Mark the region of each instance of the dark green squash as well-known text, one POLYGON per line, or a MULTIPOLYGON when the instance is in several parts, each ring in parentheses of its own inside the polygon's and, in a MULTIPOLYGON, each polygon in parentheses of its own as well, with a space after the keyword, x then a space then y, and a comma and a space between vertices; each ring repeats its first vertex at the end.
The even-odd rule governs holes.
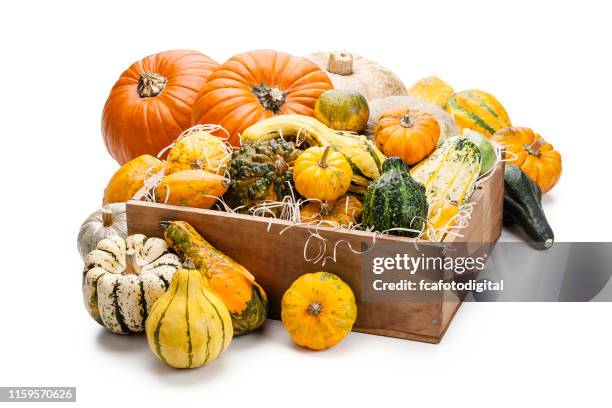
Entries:
MULTIPOLYGON (((369 186, 363 202, 362 223, 364 227, 378 231, 384 231, 395 228, 401 228, 421 231, 427 218, 428 206, 425 191, 425 187, 417 182, 410 176, 408 166, 398 157, 390 157, 383 163, 381 176, 369 186)), ((391 234, 413 237, 418 235, 418 232, 398 231, 390 231, 391 234)))
POLYGON ((554 234, 547 220, 543 209, 541 205, 541 191, 537 184, 528 177, 521 169, 514 165, 506 165, 504 177, 504 206, 503 211, 505 224, 515 224, 523 230, 530 239, 530 244, 538 249, 546 249, 552 247, 554 240, 554 234))
POLYGON ((223 198, 233 208, 244 206, 237 211, 247 212, 249 208, 268 200, 282 201, 283 197, 290 195, 292 191, 297 194, 293 184, 293 168, 294 162, 301 152, 295 147, 294 143, 278 139, 260 141, 243 144, 240 149, 234 152, 228 170, 231 181, 228 191, 223 198))

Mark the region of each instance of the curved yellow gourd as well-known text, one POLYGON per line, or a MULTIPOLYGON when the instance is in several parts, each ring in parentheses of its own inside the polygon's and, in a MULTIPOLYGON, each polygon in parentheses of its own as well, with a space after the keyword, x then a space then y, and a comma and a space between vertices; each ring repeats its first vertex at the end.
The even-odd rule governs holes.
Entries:
POLYGON ((169 290, 154 304, 145 326, 148 342, 151 349, 158 358, 175 368, 192 368, 204 365, 216 359, 229 345, 233 336, 232 322, 228 310, 218 298, 205 288, 200 272, 195 270, 192 263, 186 262, 183 269, 176 272, 172 280, 169 290))

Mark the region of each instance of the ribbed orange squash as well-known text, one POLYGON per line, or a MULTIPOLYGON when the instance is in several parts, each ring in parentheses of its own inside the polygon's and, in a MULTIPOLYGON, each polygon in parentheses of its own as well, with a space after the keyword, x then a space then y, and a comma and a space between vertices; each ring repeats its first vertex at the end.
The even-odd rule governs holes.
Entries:
POLYGON ((155 201, 167 204, 199 208, 209 208, 216 203, 217 199, 224 194, 229 186, 229 181, 223 176, 200 170, 183 170, 163 177, 159 183, 155 188, 155 201))
POLYGON ((248 333, 260 327, 265 321, 267 314, 267 297, 263 288, 256 283, 254 278, 245 267, 230 258, 215 248, 209 243, 189 224, 183 221, 164 222, 164 236, 166 240, 177 253, 185 259, 190 258, 208 283, 208 287, 218 296, 230 312, 235 336, 248 333))
POLYGON ((441 132, 440 127, 436 119, 428 113, 413 110, 401 108, 394 108, 384 112, 380 117, 374 129, 374 135, 377 145, 387 157, 399 156, 407 164, 412 165, 421 161, 431 153, 435 148, 441 132))
POLYGON ((144 185, 144 179, 157 173, 163 169, 164 165, 162 161, 150 155, 142 155, 126 163, 113 175, 104 191, 103 204, 122 202, 126 202, 134 197, 134 196, 144 185))
POLYGON ((361 203, 357 198, 349 194, 342 196, 332 203, 314 202, 306 204, 300 211, 301 222, 326 221, 345 227, 349 227, 356 223, 358 223, 362 212, 361 203))
POLYGON ((231 134, 229 141, 232 146, 238 147, 240 143, 239 134, 249 126, 263 119, 280 114, 297 114, 313 116, 315 103, 323 92, 333 88, 330 79, 317 65, 307 59, 269 50, 259 50, 236 55, 213 71, 207 83, 199 93, 192 112, 192 124, 220 124, 231 134))
POLYGON ((498 142, 506 147, 506 157, 510 159, 509 164, 513 164, 521 168, 532 180, 536 182, 543 192, 548 192, 557 184, 562 172, 562 159, 560 153, 554 150, 553 146, 545 141, 539 134, 535 133, 532 129, 524 127, 513 127, 503 129, 495 133, 490 139, 498 142))
POLYGON ((156 155, 165 147, 174 141, 191 123, 191 110, 197 94, 204 85, 213 69, 219 64, 197 51, 183 50, 174 50, 151 55, 131 65, 120 77, 113 87, 106 102, 102 117, 102 134, 108 151, 115 160, 122 164, 142 154, 156 155))

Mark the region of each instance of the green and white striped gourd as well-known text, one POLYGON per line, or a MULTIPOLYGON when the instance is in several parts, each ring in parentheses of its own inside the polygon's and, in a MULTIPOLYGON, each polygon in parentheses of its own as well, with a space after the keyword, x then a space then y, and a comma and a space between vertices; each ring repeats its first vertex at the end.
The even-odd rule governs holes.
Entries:
POLYGON ((430 214, 438 209, 451 205, 460 206, 468 202, 473 192, 479 175, 481 163, 481 154, 477 146, 472 142, 462 137, 452 137, 445 142, 420 163, 411 169, 411 174, 414 179, 425 186, 430 214))
POLYGON ((92 318, 112 332, 124 334, 144 331, 146 318, 155 301, 166 291, 176 270, 181 267, 181 259, 175 254, 171 253, 168 245, 163 239, 146 237, 140 234, 134 234, 125 239, 115 236, 101 240, 93 251, 86 256, 83 274, 83 295, 86 308, 92 318))

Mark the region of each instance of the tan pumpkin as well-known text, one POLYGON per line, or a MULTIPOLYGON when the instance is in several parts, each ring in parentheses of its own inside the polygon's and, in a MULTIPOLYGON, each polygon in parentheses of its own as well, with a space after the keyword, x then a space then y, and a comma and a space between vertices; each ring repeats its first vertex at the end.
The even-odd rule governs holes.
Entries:
POLYGON ((161 160, 149 155, 142 155, 124 164, 112 177, 104 191, 103 204, 126 202, 131 199, 139 192, 145 193, 143 190, 145 179, 149 178, 163 170, 164 164, 161 160))
POLYGON ((560 178, 562 171, 562 159, 560 153, 554 150, 553 146, 545 141, 539 134, 535 133, 532 129, 524 127, 510 127, 498 131, 489 139, 499 143, 505 146, 506 150, 505 154, 509 164, 513 164, 519 167, 534 181, 535 181, 543 192, 548 192, 555 186, 560 178))
POLYGON ((102 132, 105 144, 111 156, 121 164, 125 163, 143 154, 157 155, 160 151, 174 141, 179 134, 191 125, 191 110, 197 94, 206 82, 212 71, 219 64, 199 52, 187 50, 172 50, 148 56, 136 62, 123 72, 113 87, 104 107, 102 119, 102 132))
POLYGON ((345 51, 337 51, 333 52, 320 52, 306 56, 325 71, 331 80, 335 89, 342 90, 355 91, 363 95, 368 102, 375 99, 383 98, 394 95, 402 95, 406 94, 406 89, 403 83, 393 72, 377 63, 352 53, 345 51))
POLYGON ((448 84, 436 76, 429 76, 421 79, 414 83, 408 90, 408 95, 414 96, 443 108, 445 106, 447 99, 455 93, 454 89, 448 84))
POLYGON ((361 203, 354 195, 347 194, 342 196, 335 201, 330 203, 322 202, 312 202, 305 205, 300 211, 301 222, 325 221, 345 227, 350 227, 359 222, 361 215, 362 208, 361 203))
POLYGON ((218 198, 224 194, 229 186, 229 181, 223 176, 200 170, 183 170, 163 177, 154 190, 155 201, 167 204, 207 209, 213 206, 216 202, 218 198))
POLYGON ((380 117, 375 127, 374 134, 377 145, 387 157, 398 156, 408 165, 413 165, 421 161, 431 153, 435 148, 440 134, 440 128, 436 119, 431 115, 425 112, 417 111, 404 108, 393 108, 383 113, 380 117))
POLYGON ((202 170, 221 175, 225 174, 225 169, 231 158, 232 149, 223 139, 213 135, 206 130, 210 127, 203 125, 196 125, 182 134, 169 151, 165 168, 165 174, 167 175, 184 170, 202 170))
POLYGON ((394 96, 369 102, 370 110, 370 116, 368 126, 369 135, 373 135, 374 129, 380 117, 384 112, 394 108, 404 108, 416 111, 420 111, 428 113, 435 117, 440 127, 440 135, 438 139, 438 145, 441 145, 447 139, 460 133, 451 115, 436 105, 422 100, 414 96, 394 96))
POLYGON ((324 147, 312 147, 304 151, 295 161, 293 173, 293 178, 295 186, 299 193, 306 198, 327 201, 333 201, 345 194, 350 186, 353 173, 349 163, 343 154, 335 151, 329 146, 324 147))

